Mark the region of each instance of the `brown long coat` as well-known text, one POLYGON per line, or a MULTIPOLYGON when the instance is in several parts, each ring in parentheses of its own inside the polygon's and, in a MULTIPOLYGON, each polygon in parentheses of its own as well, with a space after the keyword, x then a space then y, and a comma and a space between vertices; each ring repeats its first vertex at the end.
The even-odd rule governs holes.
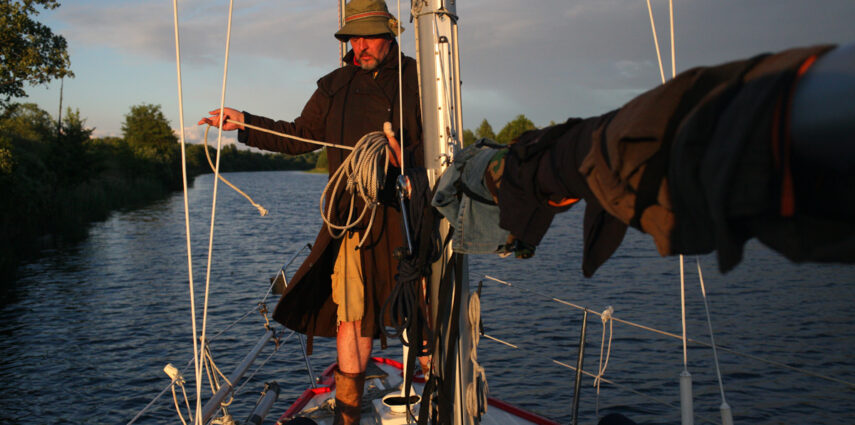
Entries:
MULTIPOLYGON (((351 146, 367 133, 382 130, 383 122, 390 121, 399 137, 398 65, 397 46, 393 44, 389 54, 375 71, 366 71, 354 65, 352 51, 345 58, 346 65, 319 79, 317 89, 294 122, 278 121, 245 113, 247 123, 306 138, 351 146)), ((320 229, 310 254, 290 281, 274 312, 273 318, 291 329, 313 336, 335 337, 337 330, 336 306, 331 299, 331 274, 340 243, 331 237, 325 225, 320 229)), ((391 196, 385 196, 386 202, 379 207, 365 247, 360 250, 365 280, 365 315, 362 321, 362 334, 377 337, 380 331, 378 317, 382 306, 394 285, 397 262, 391 255, 392 250, 403 245, 401 216, 391 196)), ((422 167, 424 163, 421 142, 422 129, 415 59, 403 56, 403 94, 405 163, 410 167, 422 167)), ((239 141, 261 149, 292 154, 306 153, 318 149, 317 145, 299 142, 248 129, 239 133, 239 141)), ((330 176, 338 169, 351 151, 326 147, 330 176)), ((384 194, 390 195, 398 173, 389 168, 384 194)), ((344 205, 348 199, 336 199, 336 205, 344 205)), ((305 214, 318 214, 316 209, 305 214)))

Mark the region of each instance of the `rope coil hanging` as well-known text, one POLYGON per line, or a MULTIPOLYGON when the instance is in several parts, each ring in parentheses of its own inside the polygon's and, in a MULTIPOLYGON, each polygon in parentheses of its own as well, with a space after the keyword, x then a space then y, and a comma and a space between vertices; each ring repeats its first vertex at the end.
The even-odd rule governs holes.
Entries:
MULTIPOLYGON (((379 197, 389 165, 386 159, 386 151, 388 144, 386 136, 381 130, 365 134, 355 145, 352 152, 330 178, 320 198, 319 206, 322 218, 331 236, 338 239, 344 236, 348 230, 354 229, 359 225, 370 210, 370 216, 367 226, 369 230, 374 222, 376 209, 380 202, 379 197), (350 196, 347 218, 341 223, 334 223, 334 206, 342 191, 346 191, 350 196), (357 196, 363 201, 364 205, 358 216, 354 218, 354 211, 357 196)), ((366 231, 359 242, 358 247, 362 246, 370 233, 366 231)))
POLYGON ((472 346, 469 355, 472 366, 472 380, 466 389, 466 407, 469 415, 480 418, 481 414, 486 413, 487 407, 487 396, 489 392, 485 369, 479 363, 477 357, 477 349, 480 339, 480 321, 481 317, 480 298, 477 292, 473 292, 469 299, 468 317, 470 325, 470 335, 472 346))

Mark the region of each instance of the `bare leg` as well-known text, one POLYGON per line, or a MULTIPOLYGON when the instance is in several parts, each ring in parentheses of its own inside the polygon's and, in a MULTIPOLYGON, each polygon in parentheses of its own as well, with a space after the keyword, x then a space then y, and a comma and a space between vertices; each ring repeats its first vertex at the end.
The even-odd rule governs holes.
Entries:
POLYGON ((339 327, 336 339, 338 358, 338 369, 335 373, 336 389, 336 414, 333 425, 355 425, 360 423, 363 388, 365 377, 364 373, 372 350, 372 338, 361 336, 361 320, 349 322, 342 322, 339 327))
POLYGON ((339 370, 348 373, 361 373, 365 371, 372 349, 373 341, 371 336, 365 337, 361 336, 361 320, 350 322, 342 322, 339 327, 336 339, 339 370))

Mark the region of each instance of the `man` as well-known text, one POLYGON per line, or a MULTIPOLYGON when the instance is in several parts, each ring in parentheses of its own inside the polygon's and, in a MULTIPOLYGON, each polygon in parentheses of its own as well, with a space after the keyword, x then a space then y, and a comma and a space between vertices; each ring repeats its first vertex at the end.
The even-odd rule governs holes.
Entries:
MULTIPOLYGON (((400 213, 395 206, 393 192, 397 172, 391 166, 380 205, 371 228, 367 228, 367 221, 341 239, 334 239, 326 228, 321 229, 309 255, 292 279, 275 310, 273 317, 288 327, 311 336, 336 336, 339 368, 336 372, 336 424, 358 423, 365 370, 370 356, 374 337, 380 336, 381 328, 388 318, 379 318, 380 310, 394 284, 397 262, 391 254, 394 249, 404 245, 400 213), (357 250, 356 245, 366 231, 368 236, 362 247, 357 250)), ((353 0, 346 5, 345 24, 335 35, 340 41, 348 41, 352 48, 344 58, 345 65, 320 78, 317 89, 294 122, 277 121, 224 107, 224 119, 237 121, 305 138, 352 146, 365 134, 380 130, 385 122, 390 122, 404 147, 403 157, 406 167, 423 167, 423 157, 420 137, 422 132, 415 59, 402 57, 403 129, 398 128, 401 111, 399 104, 397 22, 383 0, 353 0)), ((238 124, 224 123, 223 130, 239 130, 238 140, 250 146, 290 154, 300 154, 318 149, 317 145, 292 140, 250 129, 238 124)), ((341 166, 350 151, 337 148, 326 148, 330 176, 341 166)), ((326 199, 337 206, 338 223, 346 219, 349 196, 343 195, 336 199, 326 199)), ((220 111, 214 110, 198 124, 218 124, 220 111)))

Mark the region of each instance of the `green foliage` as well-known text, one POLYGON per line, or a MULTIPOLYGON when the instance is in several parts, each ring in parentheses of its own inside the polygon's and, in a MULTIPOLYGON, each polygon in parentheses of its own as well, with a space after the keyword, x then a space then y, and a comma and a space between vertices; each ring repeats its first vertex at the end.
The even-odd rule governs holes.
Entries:
POLYGON ((178 138, 174 133, 169 122, 163 113, 160 105, 140 104, 131 107, 130 112, 125 115, 125 120, 122 126, 123 136, 129 145, 142 151, 148 151, 153 148, 155 152, 161 153, 168 152, 177 144, 178 138))
MULTIPOLYGON (((8 114, 0 117, 0 282, 12 274, 18 261, 36 252, 45 246, 86 237, 89 222, 106 219, 110 211, 142 206, 182 187, 180 147, 158 105, 142 105, 133 108, 126 118, 124 138, 91 138, 93 129, 88 128, 79 111, 69 109, 64 115, 61 134, 57 134, 56 124, 48 113, 31 104, 22 104, 9 109, 8 114), (139 128, 144 137, 132 132, 139 128), (146 126, 141 121, 146 119, 152 120, 146 126)), ((238 149, 232 145, 221 150, 220 172, 293 169, 308 170, 316 165, 318 154, 313 153, 295 157, 282 154, 266 154, 238 149)), ((205 148, 200 145, 186 145, 188 184, 198 174, 211 172, 205 157, 205 148)), ((210 148, 212 159, 216 153, 210 148)))
POLYGON ((33 86, 46 83, 56 78, 73 77, 73 73, 69 70, 70 64, 67 49, 67 43, 64 37, 53 34, 50 28, 34 20, 33 17, 39 14, 37 7, 52 9, 60 6, 57 0, 3 0, 0 4, 0 60, 0 108, 7 108, 12 97, 25 97, 24 83, 33 86))
POLYGON ((32 103, 25 104, 16 104, 9 107, 0 121, 0 131, 10 137, 33 142, 51 139, 55 136, 56 128, 56 123, 48 113, 32 103))
POLYGON ((475 136, 478 138, 487 138, 495 141, 497 137, 488 121, 484 119, 477 130, 476 129, 475 136))
POLYGON ((500 143, 507 144, 514 140, 520 135, 526 131, 533 130, 537 128, 532 121, 527 118, 522 114, 520 114, 513 120, 507 123, 498 134, 496 137, 496 141, 500 143))
POLYGON ((315 170, 328 170, 328 162, 327 153, 326 149, 320 149, 315 165, 315 170))
POLYGON ((94 129, 85 127, 85 120, 80 117, 79 111, 68 108, 62 123, 62 131, 52 144, 51 157, 48 159, 57 175, 59 185, 63 187, 73 186, 87 180, 97 172, 97 165, 93 160, 92 153, 86 148, 94 129))
POLYGON ((470 130, 468 129, 464 129, 463 134, 463 146, 466 147, 471 145, 475 143, 476 141, 476 137, 474 133, 470 130))

